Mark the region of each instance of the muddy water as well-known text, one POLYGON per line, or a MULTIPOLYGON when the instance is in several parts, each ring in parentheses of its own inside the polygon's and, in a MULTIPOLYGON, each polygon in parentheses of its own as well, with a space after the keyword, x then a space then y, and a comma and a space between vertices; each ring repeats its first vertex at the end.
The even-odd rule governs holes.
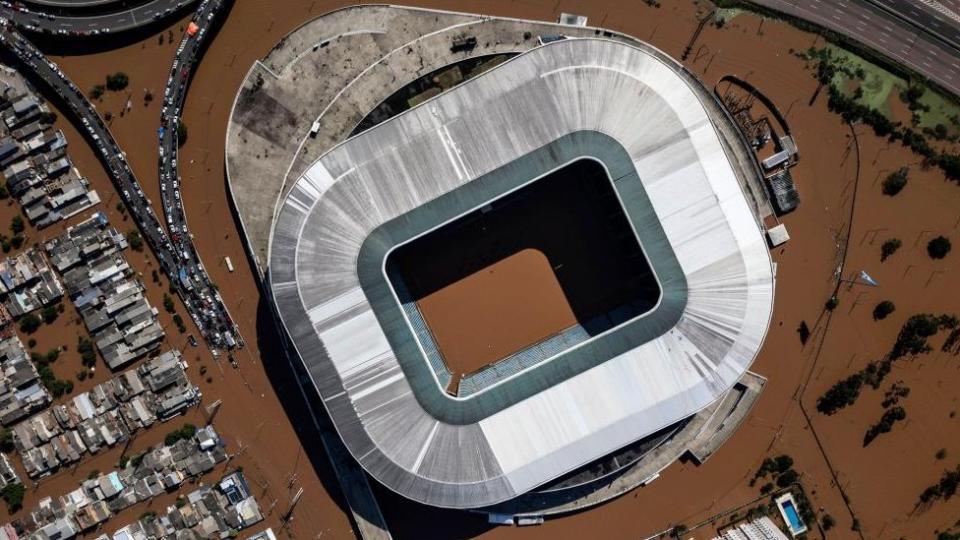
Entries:
MULTIPOLYGON (((771 453, 791 453, 815 504, 838 519, 830 538, 852 538, 849 515, 825 459, 797 404, 798 395, 809 410, 825 388, 889 348, 902 321, 913 312, 949 310, 957 305, 957 289, 946 287, 956 256, 934 263, 924 253, 925 240, 934 234, 956 233, 956 211, 960 189, 944 182, 937 172, 914 169, 909 186, 895 200, 879 195, 878 177, 916 157, 896 146, 888 147, 859 127, 860 182, 856 184, 857 154, 849 128, 826 110, 825 95, 809 107, 816 83, 789 51, 808 48, 817 38, 771 21, 740 15, 721 30, 708 26, 693 45, 687 65, 712 85, 724 74, 739 74, 768 94, 786 113, 803 155, 794 172, 804 202, 799 210, 784 219, 793 240, 773 253, 778 265, 776 307, 768 338, 753 369, 770 379, 758 405, 743 427, 704 467, 676 462, 653 484, 589 512, 554 520, 530 529, 490 528, 474 515, 423 508, 378 488, 382 508, 396 538, 466 538, 480 535, 493 538, 638 538, 682 522, 691 524, 756 497, 759 491, 747 483, 762 459, 771 453), (831 278, 839 261, 837 239, 847 231, 856 192, 847 272, 864 267, 882 283, 880 289, 844 288, 828 328, 822 305, 833 289, 831 278), (899 310, 885 322, 873 323, 869 311, 881 299, 895 300, 899 310), (888 234, 904 241, 901 252, 881 265, 878 246, 888 234), (803 319, 815 332, 805 348, 794 330, 803 319)), ((225 127, 235 91, 251 63, 302 22, 342 4, 322 1, 290 1, 238 0, 200 67, 191 87, 184 115, 190 138, 181 155, 186 210, 199 251, 250 345, 239 354, 239 371, 215 362, 205 350, 189 348, 163 313, 170 338, 165 346, 185 348, 192 378, 201 382, 205 404, 225 400, 214 422, 242 454, 235 462, 245 468, 265 510, 277 502, 267 521, 275 530, 293 492, 302 485, 305 494, 287 531, 294 538, 347 538, 353 533, 313 429, 294 408, 286 412, 278 398, 295 392, 259 307, 259 295, 230 212, 223 171, 225 127), (231 256, 237 271, 228 273, 222 257, 231 256), (207 366, 210 383, 198 374, 200 365, 207 366)), ((956 517, 957 500, 912 513, 918 491, 960 460, 957 420, 949 417, 957 405, 957 362, 939 353, 898 365, 889 380, 903 379, 914 391, 903 403, 910 419, 863 450, 862 433, 880 417, 882 392, 867 391, 857 405, 829 418, 813 414, 813 425, 868 538, 929 537, 956 517), (946 447, 948 457, 939 463, 932 454, 946 447)), ((80 86, 87 89, 118 69, 130 75, 129 91, 107 95, 97 108, 114 113, 113 129, 147 192, 157 201, 156 155, 159 100, 144 105, 144 88, 160 95, 183 24, 182 20, 171 25, 174 41, 154 35, 114 51, 55 58, 80 86), (120 118, 119 112, 129 98, 134 106, 120 118)), ((679 58, 704 10, 684 1, 667 2, 658 10, 639 2, 530 0, 456 3, 457 10, 553 20, 561 10, 588 15, 591 23, 630 33, 679 58)), ((71 349, 54 368, 61 377, 73 376, 80 363, 73 350, 82 327, 72 323, 69 308, 56 325, 37 333, 38 350, 66 343, 71 349)), ((117 201, 99 165, 71 127, 65 127, 73 156, 82 172, 92 179, 118 227, 130 228, 112 209, 117 201)), ((119 448, 83 462, 75 473, 65 472, 42 482, 25 503, 69 490, 93 468, 105 470, 119 458, 119 448)), ((148 281, 156 263, 149 254, 129 254, 148 281)), ((148 508, 141 503, 107 525, 109 533, 148 508)), ((167 426, 148 431, 134 442, 137 447, 161 440, 167 426)), ((150 299, 159 307, 166 283, 150 286, 150 299)), ((0 205, 0 226, 15 209, 0 205)), ((108 376, 99 368, 96 382, 108 376)), ((451 7, 434 1, 428 7, 451 7)))
POLYGON ((545 255, 537 249, 525 249, 420 299, 417 304, 436 339, 448 367, 454 375, 471 373, 574 325, 577 320, 545 255))

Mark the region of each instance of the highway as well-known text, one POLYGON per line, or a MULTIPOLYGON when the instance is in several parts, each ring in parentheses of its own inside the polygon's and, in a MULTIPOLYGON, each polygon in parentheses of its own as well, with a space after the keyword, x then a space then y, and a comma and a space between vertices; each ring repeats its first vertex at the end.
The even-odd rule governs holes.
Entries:
POLYGON ((84 94, 55 63, 45 58, 39 50, 5 20, 0 19, 0 43, 18 59, 22 68, 31 72, 54 92, 65 106, 64 112, 73 114, 85 135, 104 164, 118 192, 126 204, 144 239, 156 255, 162 269, 176 288, 192 318, 203 336, 213 349, 228 348, 242 344, 237 328, 230 317, 219 294, 207 276, 201 264, 193 257, 186 273, 182 271, 182 254, 178 254, 135 176, 118 144, 101 118, 84 94))
POLYGON ((39 33, 68 36, 89 36, 120 32, 149 24, 175 13, 191 4, 197 0, 152 0, 129 9, 123 9, 118 11, 92 15, 72 15, 54 14, 38 6, 30 7, 4 0, 0 4, 0 18, 10 21, 21 29, 39 33))
POLYGON ((806 20, 848 37, 865 45, 931 80, 956 95, 960 95, 960 60, 957 48, 949 45, 944 40, 919 27, 909 18, 916 18, 919 22, 935 19, 940 20, 940 26, 950 38, 960 41, 960 31, 955 20, 952 25, 945 22, 951 19, 933 6, 943 6, 956 3, 951 0, 936 2, 928 0, 812 0, 801 2, 790 0, 750 0, 755 4, 806 20))
POLYGON ((956 0, 869 0, 870 3, 896 17, 904 20, 934 36, 953 48, 960 48, 960 1, 956 0))

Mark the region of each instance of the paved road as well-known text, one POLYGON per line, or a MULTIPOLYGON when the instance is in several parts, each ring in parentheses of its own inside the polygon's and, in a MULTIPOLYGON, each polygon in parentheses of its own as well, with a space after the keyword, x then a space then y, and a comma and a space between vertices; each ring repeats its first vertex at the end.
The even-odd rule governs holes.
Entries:
POLYGON ((868 0, 868 2, 898 18, 908 22, 918 28, 936 37, 951 47, 960 49, 960 1, 956 0, 868 0))
MULTIPOLYGON (((185 33, 177 50, 164 92, 158 136, 159 140, 159 155, 158 162, 161 193, 161 201, 174 254, 179 265, 178 273, 183 284, 190 287, 193 283, 209 283, 209 279, 203 267, 189 231, 181 195, 181 179, 178 172, 178 146, 177 125, 180 120, 190 78, 205 39, 209 36, 210 29, 226 0, 201 0, 192 21, 198 26, 195 34, 185 33)), ((191 289, 193 299, 216 320, 219 327, 232 327, 231 319, 219 297, 209 291, 191 289)), ((225 340, 232 341, 232 335, 225 340)))
MULTIPOLYGON (((120 6, 139 3, 126 0, 21 0, 21 3, 30 4, 35 4, 43 6, 58 7, 69 8, 67 9, 106 6, 112 4, 116 4, 120 6)), ((120 12, 120 9, 115 10, 120 12)))
POLYGON ((78 16, 56 15, 44 11, 41 6, 29 7, 3 0, 0 4, 0 17, 10 21, 20 28, 34 32, 61 35, 86 36, 120 32, 148 24, 175 13, 191 4, 197 0, 151 0, 131 8, 102 14, 78 16))
POLYGON ((30 71, 56 93, 67 108, 63 111, 73 114, 105 166, 118 192, 122 196, 144 239, 155 253, 165 274, 176 287, 189 313, 200 329, 202 335, 213 348, 230 348, 239 338, 239 334, 224 306, 222 300, 199 263, 190 264, 188 273, 181 272, 182 254, 178 254, 127 162, 125 156, 101 118, 83 93, 55 63, 45 58, 39 50, 5 20, 0 19, 0 44, 18 58, 23 69, 30 71))
MULTIPOLYGON (((804 19, 849 37, 871 48, 921 74, 953 93, 960 96, 960 60, 957 48, 951 46, 917 26, 904 16, 896 17, 889 11, 878 6, 880 2, 888 5, 899 13, 903 11, 904 6, 915 7, 922 17, 934 17, 931 12, 935 10, 925 3, 933 0, 806 0, 802 2, 791 0, 751 0, 756 4, 804 19)), ((919 16, 906 9, 906 16, 919 16)))

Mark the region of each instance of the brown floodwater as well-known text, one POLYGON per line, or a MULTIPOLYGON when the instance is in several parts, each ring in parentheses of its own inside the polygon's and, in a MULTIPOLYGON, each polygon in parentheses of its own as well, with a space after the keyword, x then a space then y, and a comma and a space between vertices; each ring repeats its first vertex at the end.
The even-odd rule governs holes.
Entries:
MULTIPOLYGON (((912 313, 949 311, 957 305, 957 287, 948 287, 957 256, 934 262, 925 256, 925 242, 935 234, 956 235, 960 188, 945 181, 936 169, 923 170, 915 156, 897 145, 887 145, 859 125, 855 144, 850 129, 826 109, 825 94, 809 105, 817 83, 792 52, 820 42, 814 35, 742 14, 720 29, 708 25, 692 47, 686 65, 712 86, 723 75, 736 74, 760 87, 784 111, 800 147, 801 161, 793 171, 803 202, 799 210, 783 219, 793 240, 773 253, 778 266, 775 312, 769 336, 752 369, 770 379, 759 403, 739 431, 702 467, 676 462, 650 485, 588 512, 552 520, 533 528, 490 528, 480 516, 423 507, 377 487, 383 512, 396 538, 642 538, 678 523, 693 524, 759 495, 748 483, 764 456, 789 453, 815 506, 838 518, 830 538, 853 538, 850 516, 828 466, 833 466, 867 538, 930 538, 957 518, 957 499, 914 512, 918 493, 960 459, 960 419, 950 418, 960 393, 955 359, 941 352, 898 363, 886 384, 900 379, 914 390, 903 402, 909 418, 863 449, 863 432, 881 416, 883 391, 866 390, 857 404, 829 418, 812 412, 821 450, 798 405, 798 398, 813 412, 815 400, 830 385, 887 351, 903 321, 912 313), (823 310, 839 260, 838 242, 851 229, 846 274, 866 268, 882 286, 841 288, 839 308, 828 319, 823 310), (913 164, 909 186, 895 199, 879 194, 880 177, 903 164, 913 164), (893 235, 904 240, 901 251, 881 265, 878 245, 893 235), (870 312, 881 299, 895 300, 898 310, 884 322, 873 322, 870 312), (802 320, 814 330, 811 340, 802 347, 795 330, 802 320), (933 458, 939 448, 947 448, 945 461, 933 458)), ((162 312, 169 338, 164 346, 184 348, 191 378, 201 384, 205 404, 224 399, 214 422, 240 456, 233 463, 243 466, 265 511, 276 502, 266 521, 277 531, 292 494, 302 485, 305 494, 283 536, 299 538, 348 538, 354 535, 334 479, 311 426, 287 397, 296 391, 261 306, 259 293, 231 213, 224 177, 223 150, 227 120, 235 92, 252 62, 264 56, 280 37, 308 19, 345 4, 318 0, 238 0, 203 60, 191 86, 183 116, 190 136, 180 155, 186 210, 199 252, 250 346, 239 353, 240 369, 215 361, 204 348, 190 348, 162 312), (237 270, 230 274, 222 260, 230 256, 237 270)), ((159 102, 144 104, 144 90, 160 95, 185 21, 176 21, 166 30, 114 50, 54 58, 83 89, 102 81, 106 74, 121 69, 131 77, 128 91, 108 95, 96 106, 115 115, 111 127, 149 196, 158 201, 156 130, 159 124, 159 102), (133 108, 119 116, 128 99, 133 108)), ((554 21, 561 11, 588 15, 590 23, 629 33, 680 58, 707 4, 673 0, 657 10, 641 2, 537 0, 446 3, 425 1, 424 6, 554 21)), ((37 332, 38 350, 65 344, 70 349, 54 367, 60 377, 72 377, 79 368, 75 336, 85 332, 69 308, 56 324, 37 332)), ((113 210, 117 200, 100 165, 72 127, 64 125, 74 161, 100 192, 113 222, 124 231, 132 227, 113 210)), ((92 469, 106 470, 120 458, 116 448, 46 480, 28 494, 28 507, 41 496, 65 493, 92 469)), ((158 266, 152 255, 127 253, 149 285, 150 300, 160 308, 166 284, 151 284, 150 271, 158 266)), ((144 432, 132 444, 139 449, 157 441, 179 421, 144 432)), ((140 503, 107 523, 109 533, 148 509, 140 503)), ((0 204, 0 224, 7 223, 17 208, 0 204)), ((108 377, 101 366, 93 380, 78 384, 78 391, 108 377)), ((704 527, 695 536, 708 539, 716 527, 704 527)), ((54 228, 30 236, 38 239, 57 233, 54 228)), ((199 409, 189 419, 203 421, 199 409)))

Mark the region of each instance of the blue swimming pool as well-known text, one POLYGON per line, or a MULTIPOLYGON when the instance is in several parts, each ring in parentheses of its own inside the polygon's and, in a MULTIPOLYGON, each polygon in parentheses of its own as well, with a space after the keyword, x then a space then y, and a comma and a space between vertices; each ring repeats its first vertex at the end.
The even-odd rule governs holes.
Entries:
POLYGON ((791 500, 787 500, 782 503, 783 510, 788 519, 791 530, 796 534, 798 534, 807 528, 803 524, 793 503, 791 500))

